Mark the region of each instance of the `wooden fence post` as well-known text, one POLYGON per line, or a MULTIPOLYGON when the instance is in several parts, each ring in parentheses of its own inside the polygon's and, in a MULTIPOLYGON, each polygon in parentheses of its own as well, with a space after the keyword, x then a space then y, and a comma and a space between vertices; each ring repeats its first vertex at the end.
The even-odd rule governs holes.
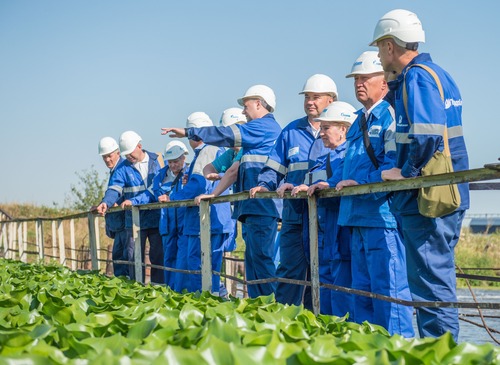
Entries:
POLYGON ((16 230, 16 225, 18 225, 14 222, 13 222, 9 224, 9 245, 8 258, 11 259, 15 259, 15 253, 14 255, 15 250, 16 230))
POLYGON ((71 267, 73 271, 76 270, 76 253, 75 234, 75 230, 74 219, 70 219, 70 237, 71 257, 71 267))
POLYGON ((57 256, 57 238, 56 221, 54 220, 52 220, 52 255, 54 260, 57 256))
POLYGON ((59 260, 60 264, 64 265, 66 262, 65 242, 64 235, 64 225, 63 227, 64 221, 60 218, 57 222, 58 239, 59 243, 59 260))
POLYGON ((91 213, 88 213, 89 240, 91 259, 92 270, 100 270, 99 255, 98 227, 97 216, 91 213))
POLYGON ((35 224, 36 228, 36 233, 35 231, 36 237, 36 245, 38 250, 39 260, 43 262, 44 256, 44 243, 43 226, 43 222, 41 219, 37 219, 35 224))
POLYGON ((28 223, 29 222, 26 221, 22 222, 22 234, 23 240, 22 238, 23 246, 23 250, 26 256, 25 262, 28 262, 27 252, 28 250, 28 223))
POLYGON ((5 221, 0 221, 0 230, 1 234, 0 241, 0 246, 3 250, 2 255, 4 257, 6 257, 6 255, 8 248, 7 231, 7 227, 8 223, 3 222, 5 221))
POLYGON ((143 261, 141 248, 140 227, 140 211, 138 207, 134 206, 132 208, 132 219, 133 223, 132 232, 134 240, 134 262, 135 280, 139 282, 144 283, 143 273, 142 266, 143 261))
POLYGON ((18 241, 17 239, 18 245, 18 255, 19 255, 18 259, 23 262, 26 262, 24 247, 23 238, 23 231, 22 222, 18 222, 17 225, 17 235, 18 241))
POLYGON ((210 210, 210 205, 208 200, 202 200, 200 203, 200 230, 201 252, 201 261, 202 283, 202 290, 212 292, 212 253, 211 249, 210 210))
POLYGON ((318 234, 317 211, 316 196, 314 195, 308 198, 309 227, 310 253, 311 288, 312 296, 312 301, 313 311, 315 315, 318 315, 320 311, 320 296, 319 273, 318 243, 318 234))

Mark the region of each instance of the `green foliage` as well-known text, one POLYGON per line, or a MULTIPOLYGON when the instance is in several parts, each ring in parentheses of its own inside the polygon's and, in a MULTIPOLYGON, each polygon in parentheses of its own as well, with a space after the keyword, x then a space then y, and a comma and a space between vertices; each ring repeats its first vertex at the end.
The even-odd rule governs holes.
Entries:
MULTIPOLYGON (((486 234, 474 234, 464 228, 459 242, 456 247, 455 252, 455 257, 456 265, 461 268, 500 268, 500 233, 486 234)), ((498 276, 500 272, 493 270, 464 270, 466 274, 489 276, 498 276)), ((473 286, 500 287, 500 282, 473 280, 469 279, 469 283, 473 286)), ((462 287, 466 286, 465 279, 457 279, 457 285, 462 287)))
POLYGON ((108 278, 92 272, 76 273, 59 266, 41 266, 0 259, 0 364, 192 364, 196 365, 211 364, 417 364, 500 364, 500 349, 490 344, 476 345, 465 343, 457 345, 449 334, 436 339, 405 339, 399 336, 390 337, 385 329, 366 323, 359 325, 337 317, 320 315, 316 316, 301 307, 285 306, 275 302, 273 296, 228 301, 203 293, 180 294, 159 286, 144 286, 138 283, 117 278, 108 278))
POLYGON ((70 194, 66 198, 66 204, 72 209, 78 211, 87 211, 91 207, 100 203, 104 195, 107 185, 106 179, 100 177, 98 172, 92 164, 90 169, 75 173, 79 179, 78 183, 70 185, 70 194))

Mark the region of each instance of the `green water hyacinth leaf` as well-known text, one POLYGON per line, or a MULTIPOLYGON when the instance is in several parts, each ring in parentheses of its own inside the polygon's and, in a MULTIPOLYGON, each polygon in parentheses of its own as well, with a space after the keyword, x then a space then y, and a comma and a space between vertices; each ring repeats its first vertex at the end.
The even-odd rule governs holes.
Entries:
POLYGON ((281 362, 276 359, 269 353, 265 347, 249 347, 243 348, 230 344, 231 349, 233 354, 235 354, 234 361, 235 359, 234 365, 245 365, 252 364, 267 365, 286 364, 283 362, 281 362))
POLYGON ((302 347, 297 343, 284 342, 280 336, 276 332, 272 332, 270 341, 267 345, 267 351, 276 359, 285 360, 289 358, 293 355, 298 353, 302 351, 302 347))
POLYGON ((179 317, 179 323, 181 328, 185 329, 194 326, 199 326, 202 324, 204 317, 203 313, 199 309, 194 306, 190 304, 185 304, 180 312, 179 317))
POLYGON ((171 346, 169 345, 164 352, 162 352, 158 358, 152 362, 152 365, 178 364, 187 365, 208 365, 209 363, 203 358, 201 353, 197 350, 171 346))
POLYGON ((336 346, 334 339, 331 335, 322 335, 313 339, 310 345, 308 350, 305 351, 312 357, 314 356, 322 359, 327 358, 331 358, 339 356, 344 352, 340 348, 336 346))
POLYGON ((0 343, 6 347, 2 349, 2 354, 7 347, 16 348, 24 347, 33 342, 34 340, 29 334, 21 331, 12 331, 6 336, 1 335, 0 343))
POLYGON ((449 333, 437 339, 405 339, 399 336, 391 336, 381 327, 368 323, 358 324, 346 321, 346 317, 318 316, 300 306, 289 306, 276 303, 273 296, 225 301, 208 293, 176 293, 165 287, 146 285, 118 278, 110 278, 94 273, 79 274, 59 266, 31 265, 0 259, 0 301, 6 306, 0 306, 0 364, 63 364, 67 365, 102 364, 232 364, 287 364, 500 364, 500 349, 492 345, 455 344, 449 333))
POLYGON ((265 330, 263 331, 255 332, 247 334, 242 338, 242 343, 246 346, 266 346, 269 344, 273 337, 273 331, 271 330, 265 330))
POLYGON ((157 326, 157 321, 154 319, 150 319, 152 320, 147 320, 141 321, 137 323, 129 329, 129 331, 127 335, 127 338, 140 340, 146 339, 145 338, 150 335, 157 326))
POLYGON ((43 339, 48 336, 53 332, 55 331, 54 327, 48 324, 43 323, 38 325, 37 325, 31 330, 30 335, 33 339, 37 339, 38 340, 43 339))
POLYGON ((133 351, 133 349, 137 347, 142 341, 138 339, 130 338, 124 338, 121 334, 117 334, 109 337, 97 338, 89 338, 81 341, 81 343, 89 346, 98 354, 104 353, 106 351, 111 351, 115 356, 130 355, 133 351))
POLYGON ((441 364, 475 364, 477 365, 496 364, 500 363, 500 355, 491 344, 487 344, 479 346, 467 343, 463 343, 454 348, 441 359, 441 364))
POLYGON ((307 340, 311 339, 307 332, 304 328, 301 323, 293 323, 286 325, 283 329, 282 327, 282 331, 285 336, 290 342, 302 340, 307 340))
POLYGON ((16 355, 9 358, 8 360, 0 358, 0 365, 50 365, 55 363, 49 359, 40 355, 30 354, 24 354, 22 355, 16 355))
POLYGON ((235 360, 234 358, 238 354, 231 351, 230 344, 213 336, 208 335, 203 343, 204 344, 200 344, 199 349, 201 355, 206 362, 211 365, 222 365, 226 364, 229 365, 234 364, 235 360))
POLYGON ((240 344, 241 342, 241 338, 238 330, 227 323, 222 321, 222 319, 216 317, 216 318, 210 321, 208 325, 207 335, 215 337, 228 343, 234 342, 240 344))
POLYGON ((90 326, 84 324, 76 323, 71 323, 64 326, 67 332, 67 336, 72 336, 76 339, 78 340, 82 340, 92 336, 93 334, 93 328, 90 326))

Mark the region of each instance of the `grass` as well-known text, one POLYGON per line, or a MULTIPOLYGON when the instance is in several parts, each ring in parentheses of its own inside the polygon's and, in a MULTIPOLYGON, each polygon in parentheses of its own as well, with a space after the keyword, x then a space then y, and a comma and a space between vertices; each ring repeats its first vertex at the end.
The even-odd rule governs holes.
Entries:
MULTIPOLYGON (((472 233, 467 229, 463 229, 460 239, 455 250, 455 260, 457 267, 461 268, 467 274, 479 275, 496 277, 500 277, 500 232, 489 234, 480 234, 472 233), (483 268, 480 270, 465 270, 471 268, 483 268), (486 269, 497 269, 495 270, 484 270, 486 269)), ((489 287, 500 287, 500 282, 487 281, 481 280, 469 280, 470 284, 474 286, 489 287)), ((458 278, 457 284, 460 288, 466 286, 465 279, 458 278)))

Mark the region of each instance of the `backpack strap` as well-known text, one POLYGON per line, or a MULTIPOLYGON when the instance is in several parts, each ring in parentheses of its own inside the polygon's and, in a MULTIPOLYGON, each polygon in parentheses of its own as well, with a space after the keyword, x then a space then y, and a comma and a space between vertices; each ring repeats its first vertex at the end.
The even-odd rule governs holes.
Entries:
POLYGON ((360 126, 363 133, 363 141, 366 152, 367 152, 370 159, 375 168, 378 169, 379 167, 378 161, 377 161, 374 150, 372 146, 368 135, 367 122, 366 117, 364 112, 363 111, 361 115, 360 126))
MULTIPOLYGON (((409 116, 407 102, 408 104, 408 99, 406 87, 406 75, 408 71, 411 67, 419 67, 427 71, 431 75, 435 82, 438 88, 441 98, 444 104, 444 93, 442 85, 438 76, 434 70, 428 66, 423 64, 415 64, 408 67, 408 68, 403 79, 403 102, 406 115, 410 126, 412 124, 411 120, 409 116)), ((449 156, 451 155, 449 147, 447 128, 446 121, 443 136, 443 140, 444 146, 443 153, 449 156)))

